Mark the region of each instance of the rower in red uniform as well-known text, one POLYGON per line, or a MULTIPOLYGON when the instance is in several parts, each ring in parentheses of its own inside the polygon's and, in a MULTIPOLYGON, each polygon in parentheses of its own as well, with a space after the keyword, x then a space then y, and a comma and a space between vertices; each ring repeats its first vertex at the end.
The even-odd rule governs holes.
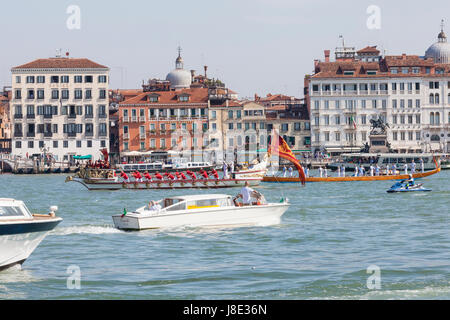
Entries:
POLYGON ((142 182, 142 176, 140 172, 139 171, 135 171, 133 175, 136 181, 138 182, 142 182))
POLYGON ((168 174, 167 172, 167 175, 168 179, 173 180, 175 180, 175 176, 169 172, 168 174))
POLYGON ((182 172, 181 171, 180 176, 182 180, 186 180, 187 179, 186 175, 182 172))
POLYGON ((163 176, 158 172, 156 172, 155 177, 160 180, 163 180, 163 176))
POLYGON ((192 180, 196 180, 197 178, 194 172, 193 172, 189 170, 187 170, 187 174, 191 177, 192 180))
POLYGON ((177 171, 176 170, 175 174, 177 178, 177 180, 181 180, 181 173, 177 171))
POLYGON ((152 181, 152 177, 151 176, 148 172, 147 170, 144 174, 144 178, 145 177, 147 181, 152 181))
POLYGON ((123 171, 121 171, 120 177, 125 181, 123 182, 127 182, 127 183, 129 182, 129 178, 127 174, 123 171))
POLYGON ((200 173, 203 177, 204 179, 208 179, 208 173, 203 169, 201 169, 200 173))
POLYGON ((211 173, 214 177, 215 179, 219 179, 219 176, 217 171, 213 168, 211 171, 211 173))

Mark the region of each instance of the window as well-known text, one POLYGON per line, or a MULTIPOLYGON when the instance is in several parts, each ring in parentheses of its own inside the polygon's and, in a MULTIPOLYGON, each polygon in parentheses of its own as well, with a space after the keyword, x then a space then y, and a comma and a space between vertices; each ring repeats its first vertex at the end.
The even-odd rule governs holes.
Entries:
POLYGON ((21 90, 20 89, 16 89, 15 92, 15 99, 21 99, 21 90))
POLYGON ((391 74, 397 74, 398 72, 398 68, 390 68, 391 74))
POLYGON ((106 99, 106 90, 104 89, 100 89, 99 94, 99 98, 102 99, 106 99))
POLYGON ((59 76, 51 76, 51 83, 59 83, 59 76))
POLYGON ((228 125, 228 129, 231 130, 233 130, 233 123, 229 123, 228 125))
POLYGON ((65 75, 67 76, 61 76, 61 83, 69 83, 69 76, 65 75))
POLYGON ((93 81, 93 76, 89 75, 88 75, 86 76, 85 77, 85 83, 92 83, 93 81))
POLYGON ((212 111, 211 112, 211 119, 216 119, 216 111, 214 110, 212 111))
POLYGON ((33 76, 27 76, 26 79, 26 83, 34 83, 35 81, 35 77, 33 76))
POLYGON ((20 76, 16 76, 16 83, 21 83, 21 77, 20 76))
POLYGON ((92 99, 92 90, 90 89, 86 89, 85 92, 85 99, 92 99))
POLYGON ((74 82, 77 83, 82 83, 82 76, 80 75, 76 75, 78 76, 74 76, 74 82))
POLYGON ((335 139, 336 141, 340 141, 340 132, 335 132, 335 139))
POLYGON ((392 120, 393 124, 397 124, 397 115, 393 115, 393 116, 392 120))
POLYGON ((397 107, 397 100, 395 99, 393 100, 392 101, 392 106, 395 110, 397 107))
POLYGON ((416 99, 416 103, 415 104, 416 108, 420 108, 420 99, 416 99))
POLYGON ((106 141, 105 140, 101 140, 100 142, 101 148, 105 148, 106 146, 106 141))
POLYGON ((54 140, 53 143, 53 148, 58 148, 58 141, 54 140))
POLYGON ((418 114, 416 116, 416 124, 420 124, 421 122, 421 116, 422 115, 418 114))
POLYGON ((87 147, 90 148, 92 147, 92 140, 87 140, 87 147))
POLYGON ((397 132, 393 132, 393 140, 396 141, 398 140, 398 133, 397 132))
POLYGON ((81 148, 82 146, 82 141, 78 140, 76 142, 76 146, 77 148, 81 148))
POLYGON ((37 83, 45 83, 45 76, 37 76, 37 83))
POLYGON ((74 92, 75 99, 79 99, 78 100, 82 99, 82 90, 80 89, 76 89, 74 92))
POLYGON ((68 148, 68 141, 63 141, 63 148, 68 148))
POLYGON ((408 74, 409 72, 409 68, 407 67, 402 67, 402 73, 404 74, 408 74))
POLYGON ((341 121, 339 120, 341 119, 340 115, 336 115, 335 118, 335 123, 336 125, 340 125, 341 121))
POLYGON ((107 81, 107 76, 103 75, 99 75, 101 76, 98 76, 98 82, 101 83, 106 83, 107 81))
POLYGON ((59 90, 52 90, 51 97, 53 99, 59 99, 59 90))

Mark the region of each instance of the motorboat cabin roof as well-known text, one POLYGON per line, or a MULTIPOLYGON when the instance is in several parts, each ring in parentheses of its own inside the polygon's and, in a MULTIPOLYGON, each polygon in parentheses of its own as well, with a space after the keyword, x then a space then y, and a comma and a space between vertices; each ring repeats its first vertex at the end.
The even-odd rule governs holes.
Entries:
POLYGON ((231 198, 231 196, 230 195, 222 194, 206 194, 202 195, 189 195, 181 196, 169 197, 165 199, 173 199, 179 201, 190 201, 203 200, 220 199, 231 198))
POLYGON ((0 198, 0 221, 3 220, 29 219, 33 217, 25 205, 23 201, 9 198, 0 198))

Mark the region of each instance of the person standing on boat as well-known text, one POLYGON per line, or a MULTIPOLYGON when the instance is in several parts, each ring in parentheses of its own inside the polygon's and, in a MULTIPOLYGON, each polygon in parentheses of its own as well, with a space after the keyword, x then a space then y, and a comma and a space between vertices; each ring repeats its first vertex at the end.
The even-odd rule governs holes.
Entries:
POLYGON ((374 167, 371 163, 370 168, 370 176, 374 176, 374 167))
POLYGON ((289 168, 289 173, 290 177, 293 177, 293 169, 291 165, 289 168))
POLYGON ((324 168, 324 177, 327 178, 328 176, 328 171, 326 165, 324 168))
POLYGON ((392 175, 396 175, 396 166, 394 163, 392 166, 392 175))
POLYGON ((416 165, 414 161, 415 160, 412 160, 411 167, 411 172, 413 175, 416 171, 416 165))
POLYGON ((360 176, 365 176, 365 169, 363 165, 361 165, 359 169, 360 170, 359 175, 360 176))
POLYGON ((283 166, 283 177, 286 177, 286 166, 283 166))
POLYGON ((341 167, 341 176, 344 177, 346 176, 345 170, 345 166, 344 163, 341 167))
POLYGON ((375 175, 378 176, 380 175, 380 168, 378 164, 376 164, 375 171, 375 175))
POLYGON ((245 185, 241 190, 239 194, 237 195, 235 199, 241 197, 243 200, 243 205, 246 206, 251 205, 251 199, 253 194, 258 193, 250 187, 250 185, 248 181, 247 182, 246 180, 245 185))
POLYGON ((404 174, 408 174, 408 165, 406 162, 404 165, 404 174))
POLYGON ((358 164, 355 164, 354 176, 357 177, 359 172, 359 169, 358 164))
POLYGON ((305 176, 305 177, 309 177, 309 170, 308 166, 305 166, 304 170, 305 176))
POLYGON ((424 173, 424 162, 422 158, 420 158, 420 164, 422 173, 424 173))
POLYGON ((322 166, 319 166, 318 171, 319 169, 319 177, 321 177, 322 179, 323 175, 323 170, 322 166))
POLYGON ((226 162, 223 163, 223 169, 222 167, 223 173, 223 177, 224 179, 228 179, 228 166, 226 162))

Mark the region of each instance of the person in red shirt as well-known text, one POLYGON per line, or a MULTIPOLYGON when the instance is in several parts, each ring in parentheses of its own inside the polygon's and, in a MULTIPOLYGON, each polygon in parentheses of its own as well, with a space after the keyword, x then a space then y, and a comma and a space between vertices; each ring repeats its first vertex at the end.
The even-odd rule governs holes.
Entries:
POLYGON ((181 176, 180 172, 176 171, 175 174, 178 180, 181 180, 181 176))
POLYGON ((211 173, 214 177, 215 179, 219 179, 219 176, 217 171, 213 168, 211 171, 211 173))
POLYGON ((208 179, 208 173, 203 169, 201 169, 200 173, 203 177, 204 179, 208 179))
POLYGON ((129 178, 127 174, 123 171, 122 170, 120 176, 124 181, 124 182, 128 183, 129 182, 129 178))
POLYGON ((180 176, 181 178, 179 179, 186 180, 187 179, 186 175, 182 172, 181 171, 180 176))
POLYGON ((163 180, 163 176, 158 172, 156 172, 155 177, 160 180, 163 180))
POLYGON ((144 177, 145 177, 147 181, 151 181, 152 179, 151 175, 147 172, 149 171, 147 171, 144 173, 144 177))
POLYGON ((167 173, 167 175, 168 179, 173 180, 175 179, 175 176, 173 174, 169 173, 167 173))
POLYGON ((188 169, 187 173, 191 178, 192 179, 194 180, 197 179, 197 178, 194 172, 193 172, 189 170, 188 169))
POLYGON ((137 182, 142 182, 142 176, 140 172, 138 171, 136 171, 135 174, 135 176, 134 176, 137 182))

